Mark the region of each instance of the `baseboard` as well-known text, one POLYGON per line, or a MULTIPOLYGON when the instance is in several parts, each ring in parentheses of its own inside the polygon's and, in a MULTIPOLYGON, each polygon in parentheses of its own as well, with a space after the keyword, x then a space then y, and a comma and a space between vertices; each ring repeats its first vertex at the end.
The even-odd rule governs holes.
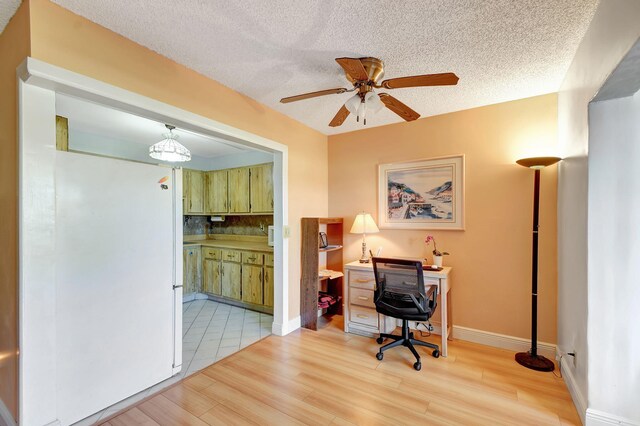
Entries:
MULTIPOLYGON (((566 356, 560 363, 561 373, 575 406, 583 424, 586 424, 586 417, 585 419, 587 408, 586 399, 578 386, 572 369, 568 367, 566 356)), ((556 359, 560 359, 561 353, 558 348, 556 351, 556 359)))
MULTIPOLYGON (((530 340, 517 337, 464 327, 458 326, 453 326, 453 338, 481 344, 494 347, 511 350, 517 352, 526 352, 530 350, 531 346, 530 340)), ((551 359, 555 358, 556 345, 544 342, 538 342, 537 348, 539 354, 551 359)))
POLYGON ((190 302, 194 300, 195 300, 195 293, 192 293, 192 294, 185 296, 183 296, 183 300, 182 301, 183 303, 190 302))
POLYGON ((301 317, 299 316, 295 318, 290 320, 284 324, 279 324, 274 321, 272 325, 272 332, 274 335, 283 336, 288 334, 296 329, 300 328, 301 324, 301 317))
POLYGON ((1 399, 0 400, 0 425, 14 426, 17 424, 15 420, 9 410, 1 399))
POLYGON ((632 426, 640 426, 640 423, 634 422, 628 419, 623 418, 612 414, 589 408, 586 411, 586 419, 585 426, 609 426, 613 425, 632 426))

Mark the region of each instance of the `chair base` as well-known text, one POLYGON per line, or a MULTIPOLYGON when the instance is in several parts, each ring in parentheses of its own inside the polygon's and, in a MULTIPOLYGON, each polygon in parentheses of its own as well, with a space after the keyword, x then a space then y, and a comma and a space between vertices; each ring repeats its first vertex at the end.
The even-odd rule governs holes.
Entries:
POLYGON ((414 333, 409 331, 408 322, 407 320, 403 320, 402 327, 402 335, 396 335, 381 333, 379 338, 377 340, 378 343, 382 343, 382 340, 386 338, 392 339, 393 341, 381 347, 377 355, 376 356, 378 360, 383 360, 383 352, 394 347, 403 346, 408 347, 416 359, 416 363, 414 363, 414 367, 417 371, 421 369, 421 358, 414 346, 421 346, 428 347, 435 350, 431 353, 435 358, 439 357, 440 353, 438 345, 414 339, 414 333))

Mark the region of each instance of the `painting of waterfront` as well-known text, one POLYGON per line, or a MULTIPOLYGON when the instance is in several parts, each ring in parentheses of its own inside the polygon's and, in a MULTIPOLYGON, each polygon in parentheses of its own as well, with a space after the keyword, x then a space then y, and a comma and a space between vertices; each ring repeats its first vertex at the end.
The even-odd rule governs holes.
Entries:
POLYGON ((457 204, 461 202, 460 194, 463 174, 462 170, 463 164, 461 156, 448 158, 380 166, 380 211, 379 220, 383 227, 428 229, 433 228, 445 228, 460 229, 462 211, 457 204))

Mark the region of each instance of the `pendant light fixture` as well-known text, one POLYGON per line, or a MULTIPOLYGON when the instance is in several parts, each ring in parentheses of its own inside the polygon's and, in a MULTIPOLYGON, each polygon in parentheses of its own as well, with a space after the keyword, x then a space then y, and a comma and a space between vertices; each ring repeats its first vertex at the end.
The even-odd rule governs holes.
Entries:
POLYGON ((176 127, 165 123, 165 127, 169 130, 169 133, 163 134, 164 138, 162 141, 156 143, 149 148, 149 153, 150 157, 158 160, 170 162, 185 162, 191 160, 191 152, 176 140, 180 137, 172 132, 176 127))

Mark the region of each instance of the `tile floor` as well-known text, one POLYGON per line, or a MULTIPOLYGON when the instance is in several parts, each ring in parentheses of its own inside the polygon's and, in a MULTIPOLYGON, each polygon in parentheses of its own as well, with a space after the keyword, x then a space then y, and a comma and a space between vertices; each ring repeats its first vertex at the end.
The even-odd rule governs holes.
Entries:
POLYGON ((214 363, 271 334, 273 316, 208 300, 199 299, 183 303, 183 358, 182 369, 180 373, 156 385, 118 403, 75 424, 75 426, 85 426, 92 425, 157 392, 214 363))

